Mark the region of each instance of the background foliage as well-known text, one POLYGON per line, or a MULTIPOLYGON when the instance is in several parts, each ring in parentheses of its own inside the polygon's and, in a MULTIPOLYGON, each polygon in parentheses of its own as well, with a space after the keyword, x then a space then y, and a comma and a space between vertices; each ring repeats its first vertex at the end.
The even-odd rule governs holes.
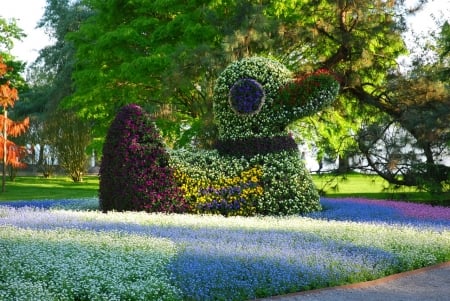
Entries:
MULTIPOLYGON (((324 67, 339 75, 342 87, 339 100, 329 110, 291 125, 298 141, 309 144, 319 162, 338 159, 340 173, 355 169, 377 173, 387 180, 400 185, 420 185, 438 194, 448 193, 448 177, 442 181, 442 174, 448 174, 448 166, 438 160, 449 151, 448 103, 449 37, 448 23, 439 23, 440 31, 421 37, 416 45, 426 45, 427 52, 419 53, 406 71, 398 65, 399 57, 407 53, 404 34, 407 29, 406 17, 420 10, 427 1, 419 1, 415 7, 403 0, 304 1, 300 0, 228 1, 205 0, 191 1, 150 1, 48 0, 45 14, 40 22, 56 43, 42 50, 37 62, 27 74, 27 82, 31 89, 26 89, 23 78, 16 81, 22 100, 13 113, 16 117, 31 116, 32 142, 47 143, 39 134, 40 126, 48 119, 47 111, 60 105, 69 108, 91 123, 94 142, 86 150, 101 153, 107 127, 121 106, 134 101, 154 114, 169 146, 181 147, 194 142, 199 146, 211 147, 218 134, 212 118, 212 98, 215 81, 221 71, 231 62, 246 57, 261 55, 277 57, 295 74, 303 74, 324 67), (384 129, 393 124, 405 133, 403 141, 409 140, 417 154, 414 158, 400 144, 379 158, 373 156, 378 144, 388 142, 388 138, 368 129, 384 129), (409 114, 418 111, 425 114, 409 114), (357 157, 365 160, 350 160, 357 157)), ((2 29, 0 36, 1 51, 18 72, 25 67, 8 54, 15 40, 24 34, 15 24, 0 18, 2 29)))

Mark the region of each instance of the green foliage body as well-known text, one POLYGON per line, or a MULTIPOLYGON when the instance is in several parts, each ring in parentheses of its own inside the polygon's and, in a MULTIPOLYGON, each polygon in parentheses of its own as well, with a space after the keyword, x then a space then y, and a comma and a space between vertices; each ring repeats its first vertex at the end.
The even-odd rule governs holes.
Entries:
MULTIPOLYGON (((169 105, 167 115, 158 114, 166 119, 159 122, 165 135, 177 147, 188 144, 201 133, 207 136, 208 143, 201 143, 207 147, 216 134, 212 121, 212 100, 214 83, 220 71, 232 61, 255 55, 269 54, 279 58, 295 72, 307 73, 325 66, 342 77, 342 87, 339 101, 333 104, 333 110, 325 110, 319 115, 300 120, 293 128, 298 134, 297 141, 308 142, 319 149, 318 160, 338 157, 343 162, 354 154, 361 153, 356 139, 359 130, 385 121, 385 115, 405 128, 409 123, 425 125, 427 133, 447 128, 439 123, 437 129, 430 120, 446 120, 447 114, 433 114, 444 106, 415 107, 396 100, 397 96, 389 93, 393 86, 387 85, 393 76, 397 76, 398 57, 407 53, 402 34, 405 29, 404 17, 408 12, 404 1, 302 1, 296 0, 260 1, 110 1, 77 1, 82 5, 71 11, 66 11, 63 6, 69 1, 51 1, 51 6, 57 14, 49 16, 50 24, 59 17, 61 26, 57 36, 59 49, 66 49, 65 37, 76 46, 76 60, 66 60, 63 56, 53 60, 56 66, 75 63, 74 77, 76 90, 64 103, 85 117, 95 121, 95 133, 101 144, 106 133, 106 128, 121 106, 131 101, 139 103, 159 113, 165 105, 169 105), (409 114, 401 114, 404 107, 405 112, 426 109, 427 118, 413 120, 409 114), (68 18, 85 14, 90 18, 68 18), (70 27, 63 21, 74 20, 70 27), (180 130, 180 123, 184 126, 189 130, 180 130), (72 33, 67 36, 60 34, 67 31, 72 33)), ((412 169, 410 174, 419 176, 423 179, 438 167, 433 157, 425 174, 419 169, 412 169)), ((429 154, 427 135, 417 135, 418 143, 429 154)), ((442 41, 444 61, 448 49, 445 37, 442 41)))
POLYGON ((294 141, 288 135, 285 128, 293 120, 316 112, 331 102, 338 92, 339 84, 329 75, 312 75, 298 83, 303 94, 299 95, 292 92, 294 87, 288 84, 292 79, 292 74, 284 65, 274 60, 261 57, 253 57, 230 64, 221 74, 216 84, 214 98, 214 114, 219 133, 219 142, 223 144, 218 150, 202 152, 195 156, 182 152, 175 165, 179 173, 179 180, 189 196, 194 209, 205 208, 203 191, 213 191, 213 198, 207 201, 206 208, 224 203, 220 209, 226 213, 250 215, 255 214, 272 215, 304 213, 320 209, 319 196, 302 162, 296 144, 293 149, 289 143, 283 143, 275 148, 271 144, 281 141, 280 137, 286 137, 287 141, 294 141), (255 169, 261 171, 250 183, 242 174, 255 169), (242 187, 250 184, 254 185, 255 190, 249 193, 242 187), (229 193, 233 188, 240 191, 236 196, 229 193), (217 194, 215 190, 226 191, 228 195, 217 194), (239 93, 232 93, 234 89, 239 89, 239 93), (230 180, 235 178, 242 178, 236 181, 230 180), (293 93, 292 100, 288 98, 293 93), (222 146, 229 144, 229 148, 222 146), (247 143, 247 147, 241 147, 247 143))
MULTIPOLYGON (((77 71, 73 74, 77 89, 74 94, 65 101, 67 105, 75 108, 86 118, 98 121, 97 131, 100 136, 106 131, 102 124, 108 124, 119 108, 133 100, 133 102, 158 112, 162 106, 176 102, 178 106, 177 113, 171 114, 171 121, 182 119, 195 118, 209 110, 207 105, 202 103, 204 95, 194 88, 194 84, 203 85, 202 76, 215 67, 206 63, 211 55, 215 53, 212 49, 218 45, 215 37, 217 28, 208 21, 208 1, 197 1, 186 3, 182 1, 173 1, 169 3, 162 1, 144 1, 93 1, 85 2, 86 8, 94 13, 81 25, 80 30, 69 35, 69 39, 77 46, 77 71)), ((203 91, 207 91, 208 87, 202 86, 203 91)))
POLYGON ((109 123, 120 107, 133 98, 133 102, 146 107, 165 120, 157 120, 165 136, 175 147, 186 145, 186 136, 194 137, 209 148, 210 142, 216 135, 212 120, 213 89, 218 75, 230 62, 259 53, 285 53, 281 47, 287 37, 279 34, 282 20, 266 14, 266 4, 249 1, 172 1, 168 3, 164 1, 83 1, 86 10, 93 14, 81 23, 80 29, 66 37, 76 46, 76 68, 73 76, 76 87, 75 93, 64 101, 66 105, 76 110, 85 117, 97 121, 95 130, 101 138, 106 131, 105 125, 109 123), (180 122, 192 126, 189 131, 179 131, 180 122))

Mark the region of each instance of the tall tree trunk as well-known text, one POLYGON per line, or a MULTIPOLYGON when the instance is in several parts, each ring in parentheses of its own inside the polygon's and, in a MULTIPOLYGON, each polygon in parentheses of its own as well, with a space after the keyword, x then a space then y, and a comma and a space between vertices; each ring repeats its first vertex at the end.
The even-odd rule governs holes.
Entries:
POLYGON ((347 173, 351 170, 350 169, 349 157, 345 155, 343 156, 339 155, 338 158, 338 173, 342 174, 347 173))

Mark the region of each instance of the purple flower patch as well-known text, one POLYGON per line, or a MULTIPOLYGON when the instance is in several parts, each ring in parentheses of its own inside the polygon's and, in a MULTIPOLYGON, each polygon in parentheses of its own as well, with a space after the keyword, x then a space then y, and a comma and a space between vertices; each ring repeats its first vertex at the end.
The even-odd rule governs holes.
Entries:
POLYGON ((260 83, 253 79, 246 78, 236 81, 230 90, 229 97, 229 101, 230 105, 235 112, 239 114, 250 115, 258 113, 262 106, 264 102, 265 98, 265 93, 263 88, 260 83))
MULTIPOLYGON (((170 285, 180 290, 183 300, 246 300, 347 283, 370 280, 391 274, 448 260, 448 230, 450 226, 450 208, 400 202, 349 198, 337 199, 325 198, 321 200, 325 210, 307 215, 323 221, 300 217, 274 218, 245 218, 179 215, 142 215, 135 213, 86 214, 67 210, 51 210, 31 208, 14 208, 21 204, 51 207, 51 200, 27 202, 0 202, 1 206, 0 225, 31 229, 82 229, 86 231, 111 231, 142 235, 142 239, 149 237, 166 239, 179 246, 177 254, 165 266, 170 276, 170 285), (326 219, 359 222, 354 224, 335 222, 322 222, 326 219), (378 234, 378 228, 384 232, 378 234), (432 226, 440 231, 433 231, 432 226)), ((59 206, 75 200, 59 200, 59 206)), ((214 193, 226 192, 218 188, 214 193)), ((213 193, 208 188, 204 193, 213 193)))
POLYGON ((396 201, 382 200, 373 200, 361 198, 344 198, 340 199, 322 198, 321 203, 324 209, 323 211, 311 213, 309 217, 332 220, 344 220, 362 222, 384 222, 390 224, 406 224, 418 226, 431 226, 435 227, 439 226, 450 227, 450 207, 434 206, 430 205, 396 201))

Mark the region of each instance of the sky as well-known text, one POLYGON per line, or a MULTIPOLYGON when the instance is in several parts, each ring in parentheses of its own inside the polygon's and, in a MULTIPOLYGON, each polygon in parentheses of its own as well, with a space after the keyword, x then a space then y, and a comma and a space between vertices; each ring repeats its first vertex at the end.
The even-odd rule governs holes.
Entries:
POLYGON ((12 51, 12 55, 28 63, 32 62, 37 58, 39 50, 46 46, 51 44, 49 38, 42 29, 36 29, 36 25, 44 13, 46 2, 46 0, 0 0, 0 16, 3 18, 8 20, 13 18, 17 19, 17 23, 20 28, 23 29, 27 37, 21 42, 15 40, 15 46, 12 51))
MULTIPOLYGON (((34 61, 38 55, 38 51, 51 43, 48 37, 42 29, 36 29, 36 24, 43 15, 46 3, 46 0, 0 0, 0 16, 8 20, 12 18, 17 19, 19 27, 23 29, 27 36, 22 42, 16 41, 12 54, 21 60, 30 63, 34 61)), ((415 33, 420 33, 432 27, 434 17, 440 20, 446 19, 450 21, 450 1, 446 0, 432 0, 432 3, 422 12, 408 21, 415 33)), ((407 0, 407 3, 412 4, 418 0, 407 0)), ((408 45, 413 48, 413 43, 408 45)))

